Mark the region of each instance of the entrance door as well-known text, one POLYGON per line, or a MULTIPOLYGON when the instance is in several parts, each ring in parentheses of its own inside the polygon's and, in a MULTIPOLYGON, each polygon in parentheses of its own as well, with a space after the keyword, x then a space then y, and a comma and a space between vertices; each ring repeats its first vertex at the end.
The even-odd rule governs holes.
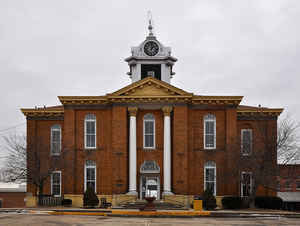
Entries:
POLYGON ((159 198, 160 200, 160 192, 159 177, 157 176, 141 176, 140 191, 140 198, 143 199, 146 197, 155 197, 157 201, 159 198))

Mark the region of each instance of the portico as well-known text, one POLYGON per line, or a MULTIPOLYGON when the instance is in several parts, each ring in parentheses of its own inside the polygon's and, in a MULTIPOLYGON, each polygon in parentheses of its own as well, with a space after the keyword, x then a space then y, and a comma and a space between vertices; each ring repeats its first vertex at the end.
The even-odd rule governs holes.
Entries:
MULTIPOLYGON (((137 150, 137 121, 138 107, 128 107, 129 119, 129 181, 128 194, 133 195, 138 195, 137 182, 137 151, 157 151, 155 147, 155 119, 152 125, 148 123, 143 125, 144 137, 144 144, 142 150, 137 150), (149 144, 145 145, 146 139, 149 144)), ((173 194, 171 187, 171 113, 173 108, 170 106, 163 106, 160 110, 162 111, 163 119, 163 182, 162 180, 163 188, 163 195, 169 195, 173 194)), ((143 194, 143 189, 147 189, 148 185, 147 183, 153 182, 152 187, 157 187, 156 196, 158 200, 160 197, 160 188, 161 180, 158 176, 146 177, 145 175, 141 175, 140 180, 140 198, 151 195, 155 194, 150 192, 143 194)), ((155 159, 145 159, 144 163, 141 167, 141 174, 149 173, 143 165, 150 162, 154 162, 153 165, 152 170, 159 170, 155 172, 150 171, 150 173, 160 173, 160 167, 155 161, 155 159)))

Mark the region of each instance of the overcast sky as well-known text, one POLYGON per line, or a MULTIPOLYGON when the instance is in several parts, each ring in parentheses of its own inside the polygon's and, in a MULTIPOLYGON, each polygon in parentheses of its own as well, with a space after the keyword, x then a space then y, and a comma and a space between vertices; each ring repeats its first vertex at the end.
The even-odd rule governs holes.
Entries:
POLYGON ((60 104, 57 95, 104 95, 131 83, 127 74, 128 66, 123 60, 130 55, 130 48, 141 43, 147 35, 147 11, 152 10, 155 35, 164 45, 172 47, 172 55, 179 59, 174 68, 176 74, 172 81, 173 85, 198 95, 244 95, 242 104, 271 107, 282 107, 300 122, 300 108, 299 104, 300 90, 300 0, 229 0, 165 1, 122 0, 118 1, 80 0, 0 0, 0 102, 1 106, 0 117, 0 136, 14 132, 13 126, 18 131, 24 131, 25 116, 18 110, 22 107, 47 106, 60 104))

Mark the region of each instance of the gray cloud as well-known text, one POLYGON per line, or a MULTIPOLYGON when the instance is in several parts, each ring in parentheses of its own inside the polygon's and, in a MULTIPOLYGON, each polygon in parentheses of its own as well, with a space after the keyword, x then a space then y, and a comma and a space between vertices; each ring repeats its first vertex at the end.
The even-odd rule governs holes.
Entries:
POLYGON ((283 107, 300 121, 299 91, 300 33, 299 29, 300 13, 300 2, 296 0, 245 0, 217 1, 213 0, 193 1, 103 1, 55 0, 49 1, 31 0, 21 1, 1 0, 0 5, 0 76, 1 112, 0 130, 26 121, 18 108, 60 104, 57 95, 103 95, 129 84, 130 80, 126 74, 128 67, 123 59, 130 55, 130 47, 136 45, 143 41, 147 33, 146 12, 151 8, 155 24, 155 32, 158 39, 164 44, 172 47, 173 53, 179 60, 173 69, 177 72, 171 84, 198 94, 245 95, 243 104, 283 107))

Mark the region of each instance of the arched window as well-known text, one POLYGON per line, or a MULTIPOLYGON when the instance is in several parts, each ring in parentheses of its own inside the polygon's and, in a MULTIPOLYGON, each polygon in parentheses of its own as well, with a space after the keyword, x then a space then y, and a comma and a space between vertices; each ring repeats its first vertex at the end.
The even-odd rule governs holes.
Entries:
POLYGON ((85 148, 90 149, 96 148, 96 116, 93 114, 87 114, 85 117, 85 136, 84 134, 85 140, 85 148))
POLYGON ((87 160, 85 163, 84 180, 84 190, 85 192, 87 188, 91 187, 96 194, 96 162, 92 160, 87 160))
POLYGON ((53 125, 51 128, 51 140, 50 144, 51 148, 51 154, 54 155, 60 155, 61 149, 61 126, 59 125, 53 125))
POLYGON ((146 114, 144 117, 144 130, 143 128, 144 136, 144 148, 155 148, 155 119, 153 115, 154 114, 146 114))
POLYGON ((204 116, 204 149, 215 149, 216 147, 216 117, 212 114, 206 114, 208 115, 204 116))
POLYGON ((205 163, 204 168, 204 190, 208 190, 207 189, 211 190, 214 195, 216 195, 216 165, 214 161, 209 161, 205 163))

